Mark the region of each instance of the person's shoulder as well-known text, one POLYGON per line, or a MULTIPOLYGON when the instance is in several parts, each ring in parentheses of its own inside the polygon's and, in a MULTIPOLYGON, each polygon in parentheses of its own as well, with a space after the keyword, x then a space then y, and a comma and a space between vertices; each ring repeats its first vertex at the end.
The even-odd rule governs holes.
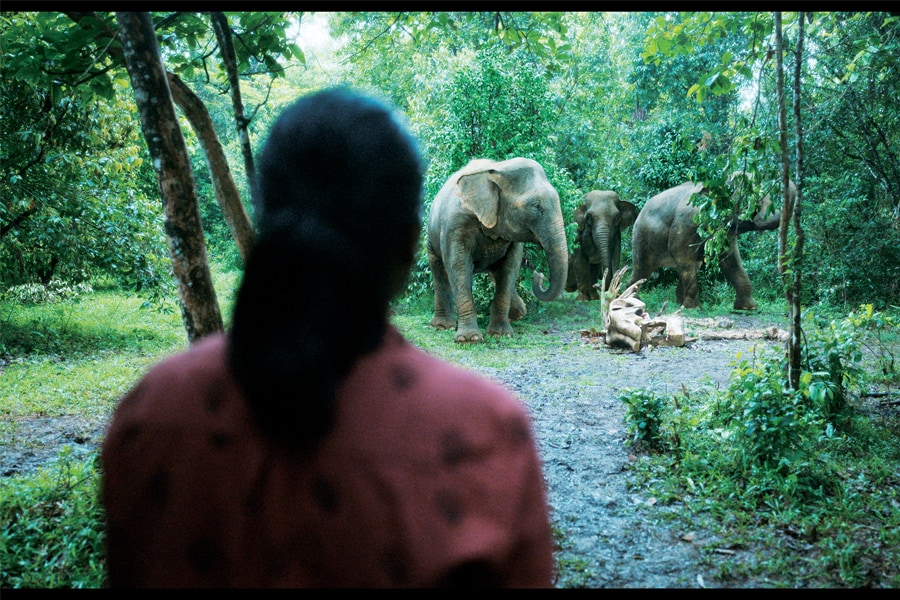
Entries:
POLYGON ((150 368, 150 373, 195 373, 199 371, 217 368, 224 364, 227 344, 226 343, 227 338, 223 333, 217 332, 206 336, 193 342, 188 348, 164 358, 150 368))
POLYGON ((169 405, 180 410, 187 403, 183 400, 195 393, 201 393, 204 388, 228 375, 226 356, 226 337, 219 332, 196 341, 188 348, 165 358, 154 364, 123 398, 123 406, 138 402, 169 405))

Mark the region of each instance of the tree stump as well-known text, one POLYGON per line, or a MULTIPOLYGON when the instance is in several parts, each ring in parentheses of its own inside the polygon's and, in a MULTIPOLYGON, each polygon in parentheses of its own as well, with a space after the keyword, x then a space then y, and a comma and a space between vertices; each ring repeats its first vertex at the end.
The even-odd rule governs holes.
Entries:
MULTIPOLYGON (((673 315, 650 317, 647 313, 645 304, 635 295, 645 280, 641 279, 633 284, 617 297, 610 301, 608 313, 604 318, 606 330, 605 341, 608 346, 625 348, 634 352, 649 344, 656 346, 685 346, 684 321, 680 307, 673 315)), ((627 269, 626 267, 616 273, 610 285, 610 294, 615 295, 618 291, 622 277, 627 269)))

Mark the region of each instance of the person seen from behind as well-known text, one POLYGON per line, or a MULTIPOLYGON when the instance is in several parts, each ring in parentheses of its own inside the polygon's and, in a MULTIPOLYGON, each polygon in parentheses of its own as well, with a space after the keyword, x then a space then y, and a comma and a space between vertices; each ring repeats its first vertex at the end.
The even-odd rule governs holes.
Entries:
POLYGON ((112 418, 102 449, 102 500, 106 514, 108 586, 115 587, 433 587, 450 586, 551 587, 553 579, 553 545, 542 470, 529 416, 520 400, 496 382, 431 356, 408 342, 389 320, 389 303, 403 291, 420 247, 424 167, 415 143, 393 111, 379 101, 347 88, 331 88, 299 99, 276 120, 259 158, 254 193, 257 236, 237 294, 231 330, 199 339, 188 350, 158 363, 123 397, 112 418))

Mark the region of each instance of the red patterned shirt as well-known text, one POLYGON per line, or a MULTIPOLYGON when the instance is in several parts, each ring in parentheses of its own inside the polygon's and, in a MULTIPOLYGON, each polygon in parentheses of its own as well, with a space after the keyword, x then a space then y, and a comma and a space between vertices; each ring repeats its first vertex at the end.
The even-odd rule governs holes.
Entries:
POLYGON ((252 420, 245 399, 226 366, 226 336, 216 335, 197 342, 190 350, 159 363, 124 397, 113 418, 102 448, 103 500, 106 511, 109 584, 114 587, 432 587, 444 585, 482 585, 506 587, 549 587, 553 577, 552 538, 541 466, 525 406, 509 392, 491 380, 438 359, 411 344, 391 325, 379 349, 361 358, 337 392, 335 425, 314 455, 301 456, 271 444, 252 420))

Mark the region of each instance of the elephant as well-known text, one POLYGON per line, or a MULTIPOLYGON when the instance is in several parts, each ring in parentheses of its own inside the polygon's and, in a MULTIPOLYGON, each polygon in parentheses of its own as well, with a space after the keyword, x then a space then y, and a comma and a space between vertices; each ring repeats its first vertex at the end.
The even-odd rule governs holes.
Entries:
POLYGON ((621 200, 615 192, 594 190, 587 193, 583 198, 582 203, 574 210, 574 220, 577 225, 574 250, 570 256, 568 276, 565 289, 569 292, 578 291, 576 299, 588 301, 599 299, 599 293, 594 286, 606 271, 607 275, 601 288, 606 291, 614 274, 619 268, 621 252, 621 234, 634 223, 638 213, 637 207, 630 202, 621 200))
MULTIPOLYGON (((704 243, 699 234, 694 218, 700 210, 689 202, 693 194, 705 194, 703 184, 687 182, 651 197, 639 212, 632 231, 632 273, 625 289, 640 280, 648 278, 659 267, 675 268, 679 274, 676 295, 678 303, 686 308, 699 307, 697 273, 704 259, 704 243)), ((743 266, 738 245, 738 234, 748 231, 761 231, 778 229, 782 211, 776 209, 769 215, 770 197, 766 194, 752 220, 733 220, 728 231, 729 247, 719 265, 725 277, 735 291, 734 310, 756 310, 758 306, 752 295, 752 285, 743 266)), ((790 181, 789 194, 796 199, 796 186, 790 181)))
POLYGON ((559 196, 540 164, 528 158, 516 157, 506 160, 474 159, 450 176, 434 198, 427 223, 427 253, 434 285, 434 315, 429 325, 439 330, 456 328, 454 342, 483 342, 484 338, 478 324, 472 289, 474 273, 489 272, 495 288, 490 310, 490 319, 486 332, 489 336, 512 336, 514 332, 510 321, 522 318, 527 312, 526 305, 516 290, 516 283, 524 253, 524 243, 539 244, 546 254, 550 272, 549 288, 543 289, 544 276, 535 270, 532 291, 540 301, 556 300, 563 290, 568 266, 568 250, 559 196))

